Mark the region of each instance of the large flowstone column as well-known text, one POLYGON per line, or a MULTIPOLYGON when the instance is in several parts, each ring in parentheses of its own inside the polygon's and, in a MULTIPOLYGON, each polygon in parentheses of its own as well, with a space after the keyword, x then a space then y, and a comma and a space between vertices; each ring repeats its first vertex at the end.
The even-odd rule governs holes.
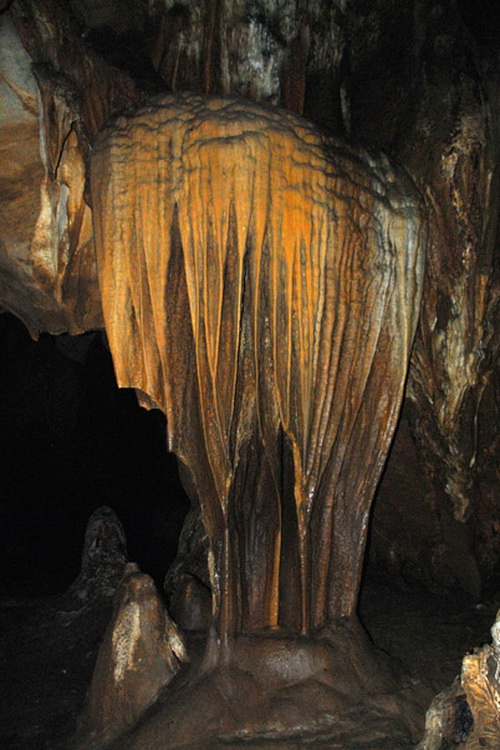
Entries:
POLYGON ((286 112, 269 110, 235 99, 208 99, 188 94, 162 97, 134 113, 117 118, 101 135, 93 155, 92 186, 100 284, 105 322, 120 386, 137 388, 167 414, 168 446, 191 471, 210 543, 215 626, 222 639, 235 634, 285 626, 297 633, 309 633, 355 611, 370 502, 396 425, 419 306, 422 269, 423 230, 418 201, 408 179, 384 158, 352 149, 318 133, 309 123, 286 112))
MULTIPOLYGON (((105 323, 119 386, 137 388, 142 403, 159 407, 167 416, 168 445, 188 469, 208 538, 214 616, 204 668, 210 672, 238 663, 238 675, 256 671, 261 702, 279 672, 286 683, 295 669, 297 683, 317 673, 328 682, 326 704, 335 703, 332 670, 341 677, 354 670, 360 694, 369 656, 360 656, 356 673, 356 650, 363 640, 355 619, 370 505, 396 425, 420 303, 425 229, 417 196, 408 177, 383 157, 342 145, 297 116, 232 98, 209 98, 188 94, 162 96, 140 109, 112 120, 97 140, 92 160, 92 191, 98 271, 105 323), (336 656, 324 645, 338 641, 336 656)), ((141 736, 136 747, 153 747, 157 736, 151 728, 153 740, 141 736)), ((247 685, 238 687, 245 702, 252 691, 247 685)), ((360 701, 348 684, 349 700, 360 701)), ((296 699, 305 716, 305 698, 296 699)))

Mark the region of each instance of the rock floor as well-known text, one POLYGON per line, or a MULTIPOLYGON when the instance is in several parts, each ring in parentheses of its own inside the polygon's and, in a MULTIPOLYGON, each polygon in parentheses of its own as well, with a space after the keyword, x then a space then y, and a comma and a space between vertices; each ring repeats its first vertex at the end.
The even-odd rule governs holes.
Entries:
MULTIPOLYGON (((97 647, 111 612, 111 601, 82 606, 69 595, 40 599, 20 599, 11 597, 0 602, 0 749, 5 750, 54 750, 62 739, 70 734, 90 680, 97 647)), ((449 685, 459 672, 463 655, 490 639, 489 630, 500 605, 500 595, 477 606, 459 596, 430 594, 422 590, 411 590, 393 587, 389 581, 372 578, 365 582, 360 609, 362 619, 376 644, 401 664, 401 669, 415 680, 429 687, 430 694, 436 694, 449 685)), ((377 745, 375 750, 403 750, 389 740, 377 745)), ((342 746, 342 750, 354 750, 355 746, 350 744, 342 746)), ((288 750, 293 746, 280 742, 279 747, 288 750)), ((375 746, 363 745, 364 750, 375 746)), ((334 743, 331 748, 341 747, 334 743)))

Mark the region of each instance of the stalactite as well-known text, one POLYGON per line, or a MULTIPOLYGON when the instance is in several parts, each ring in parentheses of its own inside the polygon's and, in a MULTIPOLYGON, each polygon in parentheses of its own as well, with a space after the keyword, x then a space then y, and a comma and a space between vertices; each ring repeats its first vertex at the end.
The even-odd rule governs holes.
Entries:
POLYGON ((231 99, 206 99, 189 94, 163 97, 132 115, 117 118, 100 137, 93 159, 92 187, 99 273, 105 321, 119 385, 138 388, 167 414, 168 444, 192 472, 214 558, 212 582, 221 631, 234 634, 284 625, 285 612, 296 612, 293 628, 305 634, 355 610, 369 507, 397 419, 413 333, 418 315, 422 269, 423 230, 418 201, 407 178, 384 158, 341 146, 298 117, 231 99), (288 590, 283 562, 293 554, 298 578, 288 590), (249 609, 243 619, 238 598, 243 580, 249 609))

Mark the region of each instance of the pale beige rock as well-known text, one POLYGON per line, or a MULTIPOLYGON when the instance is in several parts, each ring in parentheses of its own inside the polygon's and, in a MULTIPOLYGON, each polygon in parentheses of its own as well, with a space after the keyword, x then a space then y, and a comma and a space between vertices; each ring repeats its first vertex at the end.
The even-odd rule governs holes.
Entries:
POLYGON ((467 655, 463 658, 460 681, 458 677, 453 685, 436 696, 427 712, 426 718, 425 733, 416 750, 442 750, 451 746, 459 750, 481 750, 485 748, 496 750, 500 747, 500 610, 491 629, 492 643, 475 649, 473 653, 467 655))
POLYGON ((425 734, 415 750, 441 750, 444 742, 451 738, 454 732, 455 712, 458 698, 463 695, 463 691, 458 680, 456 680, 451 687, 445 689, 434 698, 426 714, 425 729, 425 734))
POLYGON ((0 303, 22 319, 34 337, 42 330, 78 333, 101 324, 100 311, 92 236, 91 211, 84 199, 85 183, 85 165, 81 139, 77 135, 75 124, 80 118, 78 107, 65 79, 44 66, 34 67, 14 25, 8 16, 0 16, 0 137, 0 222, 3 230, 0 245, 0 303), (78 300, 70 292, 78 289, 85 294, 78 300), (47 120, 49 111, 54 121, 47 120))
POLYGON ((497 750, 500 746, 500 610, 491 629, 492 637, 492 644, 487 644, 473 653, 465 656, 462 665, 461 682, 471 709, 474 721, 473 731, 464 745, 464 750, 480 750, 484 749, 497 750))
POLYGON ((128 76, 108 66, 88 49, 65 4, 54 0, 19 0, 0 15, 0 224, 2 228, 0 243, 0 304, 22 319, 34 338, 42 331, 76 334, 103 326, 94 249, 90 201, 86 192, 88 161, 93 138, 111 112, 138 99, 139 93, 128 76))
POLYGON ((159 596, 152 579, 141 572, 136 564, 131 563, 127 565, 116 595, 114 615, 101 644, 86 704, 78 723, 77 735, 71 742, 70 747, 88 750, 104 747, 132 727, 178 672, 182 663, 188 660, 183 639, 175 624, 170 618, 159 596))

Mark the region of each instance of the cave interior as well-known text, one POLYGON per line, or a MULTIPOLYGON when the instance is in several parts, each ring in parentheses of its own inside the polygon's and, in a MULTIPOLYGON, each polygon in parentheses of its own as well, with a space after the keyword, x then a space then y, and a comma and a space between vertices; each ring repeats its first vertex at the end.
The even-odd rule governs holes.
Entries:
MULTIPOLYGON (((45 175, 19 172, 19 152, 10 133, 18 115, 6 106, 0 120, 7 155, 0 168, 0 207, 7 238, 0 248, 0 558, 1 698, 0 745, 7 750, 54 748, 118 748, 132 725, 118 723, 114 736, 103 733, 70 740, 90 687, 126 558, 153 579, 161 601, 179 624, 186 623, 186 642, 197 659, 205 647, 207 608, 207 563, 181 534, 191 508, 189 485, 167 443, 165 415, 158 409, 142 409, 133 388, 119 388, 101 313, 95 306, 97 282, 88 269, 91 200, 87 168, 97 133, 111 114, 166 93, 234 94, 307 117, 319 129, 338 138, 383 149, 412 175, 429 217, 429 236, 421 306, 398 420, 371 508, 356 610, 365 629, 418 696, 412 731, 381 730, 355 735, 347 722, 345 734, 331 735, 311 719, 318 742, 307 735, 308 712, 298 735, 278 738, 279 747, 302 747, 300 731, 312 746, 404 750, 424 736, 425 711, 434 696, 454 685, 454 726, 421 749, 471 748, 480 731, 486 747, 499 747, 489 718, 482 720, 464 684, 455 687, 465 654, 491 640, 490 629, 500 608, 500 279, 498 217, 500 200, 500 24, 494 0, 413 0, 397 7, 391 0, 328 2, 186 2, 15 0, 0 5, 5 53, 0 53, 0 94, 21 99, 38 149, 38 119, 45 117, 45 175), (95 572, 84 575, 88 519, 104 507, 112 509, 126 541, 103 556, 107 589, 82 594, 95 572), (43 246, 27 273, 25 253, 33 231, 33 189, 68 209, 67 219, 57 218, 47 240, 57 261, 46 263, 43 246), (37 107, 20 91, 15 71, 20 59, 6 42, 14 28, 39 86, 37 107), (76 104, 64 88, 68 82, 80 94, 78 117, 64 119, 76 104), (188 565, 196 587, 177 591, 188 565), (78 192, 74 203, 53 198, 65 189, 78 192), (83 163, 83 188, 62 173, 76 174, 83 163), (191 606, 197 607, 200 619, 190 626, 191 606), (63 42, 70 33, 74 49, 63 42)), ((274 745, 277 735, 246 736, 229 724, 219 746, 187 729, 185 749, 274 745)), ((125 746, 142 750, 165 747, 152 716, 151 727, 125 746)))

